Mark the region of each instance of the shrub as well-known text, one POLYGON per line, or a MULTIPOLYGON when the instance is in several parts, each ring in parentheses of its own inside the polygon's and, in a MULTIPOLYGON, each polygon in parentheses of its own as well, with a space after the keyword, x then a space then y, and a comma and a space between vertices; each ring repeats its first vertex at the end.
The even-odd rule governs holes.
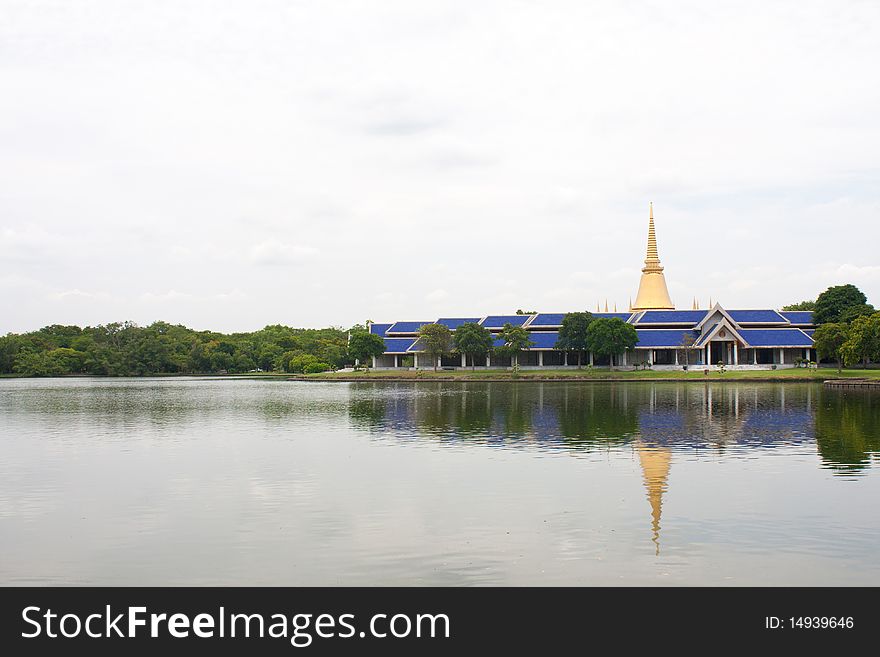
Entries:
POLYGON ((305 374, 310 374, 324 372, 328 371, 332 368, 328 363, 320 362, 313 362, 306 364, 303 370, 305 374))
POLYGON ((308 354, 301 354, 292 357, 289 361, 288 371, 297 373, 308 372, 307 368, 319 362, 318 360, 314 355, 308 354))

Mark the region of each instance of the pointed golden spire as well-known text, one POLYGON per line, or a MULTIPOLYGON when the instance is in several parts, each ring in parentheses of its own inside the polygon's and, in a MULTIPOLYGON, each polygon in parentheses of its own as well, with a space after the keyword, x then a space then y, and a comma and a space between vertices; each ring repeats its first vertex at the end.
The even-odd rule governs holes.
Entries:
POLYGON ((605 301, 604 312, 608 313, 607 312, 609 311, 607 297, 605 301))
POLYGON ((628 310, 631 312, 632 312, 632 298, 630 295, 629 300, 628 310))
POLYGON ((709 303, 708 305, 710 310, 713 306, 712 298, 710 295, 709 299, 709 303))
POLYGON ((670 298, 658 253, 657 242, 653 216, 653 203, 649 204, 649 219, 647 253, 638 292, 633 310, 660 309, 674 309, 674 305, 670 298))
POLYGON ((597 299, 596 310, 597 313, 600 312, 600 303, 597 299))
POLYGON ((615 301, 614 306, 614 311, 616 314, 617 310, 617 305, 615 301))

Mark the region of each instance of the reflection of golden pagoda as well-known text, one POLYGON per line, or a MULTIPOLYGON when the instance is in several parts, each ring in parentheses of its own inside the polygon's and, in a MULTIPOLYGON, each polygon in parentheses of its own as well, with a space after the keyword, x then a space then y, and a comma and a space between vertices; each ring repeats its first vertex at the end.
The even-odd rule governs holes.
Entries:
POLYGON ((647 253, 635 303, 631 306, 631 310, 647 310, 651 309, 672 310, 674 306, 670 298, 658 253, 653 216, 653 208, 651 203, 649 213, 649 227, 647 253))
POLYGON ((652 540, 656 546, 655 554, 659 554, 659 543, 660 521, 662 509, 662 495, 666 491, 671 459, 671 449, 667 447, 649 447, 641 443, 637 443, 636 447, 650 504, 652 509, 652 540))

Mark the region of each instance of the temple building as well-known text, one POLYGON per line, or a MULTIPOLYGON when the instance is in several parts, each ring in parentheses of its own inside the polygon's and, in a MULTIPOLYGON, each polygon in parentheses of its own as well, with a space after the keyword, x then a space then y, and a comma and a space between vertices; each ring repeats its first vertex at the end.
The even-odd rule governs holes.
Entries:
MULTIPOLYGON (((609 358, 587 353, 583 361, 591 366, 629 368, 648 366, 658 369, 683 369, 688 367, 742 369, 769 369, 794 367, 802 362, 815 360, 812 335, 814 328, 811 311, 779 311, 772 309, 727 309, 716 303, 705 309, 699 309, 695 300, 690 310, 676 310, 669 294, 659 255, 652 206, 649 210, 647 253, 635 301, 627 312, 608 312, 607 301, 603 312, 592 313, 595 318, 616 317, 634 326, 639 339, 634 349, 609 358)), ((369 331, 384 338, 387 352, 374 360, 373 366, 379 368, 433 368, 418 337, 419 327, 433 323, 445 325, 452 331, 465 322, 476 322, 496 335, 507 323, 525 328, 534 344, 518 358, 519 367, 536 368, 576 367, 577 358, 555 347, 565 312, 506 315, 490 315, 370 324, 369 331)), ((491 354, 474 364, 462 354, 451 354, 440 359, 437 365, 444 368, 477 366, 486 368, 511 366, 510 358, 491 354)))

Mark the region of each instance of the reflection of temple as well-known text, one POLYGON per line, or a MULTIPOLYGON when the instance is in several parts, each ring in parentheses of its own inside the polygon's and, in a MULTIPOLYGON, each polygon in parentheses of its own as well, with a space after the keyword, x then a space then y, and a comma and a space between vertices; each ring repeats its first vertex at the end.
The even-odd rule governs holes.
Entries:
POLYGON ((670 447, 652 447, 638 441, 635 448, 638 454, 646 489, 652 512, 652 539, 656 547, 655 553, 659 555, 660 547, 659 539, 660 529, 660 521, 662 509, 662 495, 667 489, 667 481, 669 473, 672 451, 670 447))

